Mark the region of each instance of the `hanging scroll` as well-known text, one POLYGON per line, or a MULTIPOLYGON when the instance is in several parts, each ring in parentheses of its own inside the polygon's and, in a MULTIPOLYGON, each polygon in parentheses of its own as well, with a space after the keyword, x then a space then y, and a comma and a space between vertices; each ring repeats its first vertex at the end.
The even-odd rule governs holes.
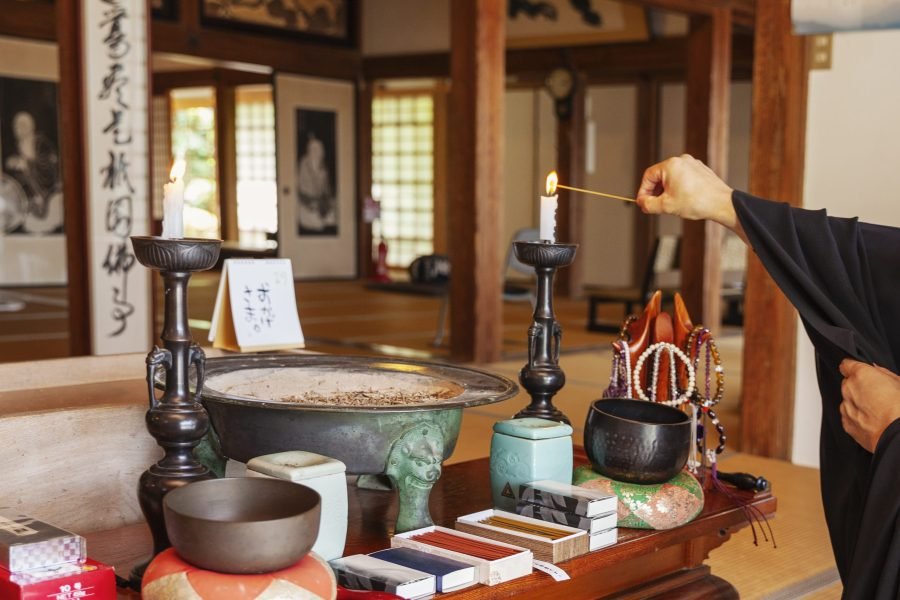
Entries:
POLYGON ((145 0, 93 0, 83 3, 82 35, 84 50, 85 131, 88 207, 89 272, 90 276, 92 345, 94 354, 109 354, 145 350, 150 344, 149 274, 136 263, 129 237, 148 233, 149 160, 148 156, 147 9, 145 0))

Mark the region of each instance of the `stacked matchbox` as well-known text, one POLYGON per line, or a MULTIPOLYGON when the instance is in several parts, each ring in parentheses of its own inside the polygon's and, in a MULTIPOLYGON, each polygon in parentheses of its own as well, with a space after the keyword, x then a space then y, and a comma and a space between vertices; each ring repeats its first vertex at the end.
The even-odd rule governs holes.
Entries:
POLYGON ((369 591, 381 591, 391 593, 405 599, 414 599, 433 595, 436 591, 436 579, 434 575, 415 569, 363 554, 358 554, 332 560, 330 565, 336 576, 338 584, 349 589, 369 591))
POLYGON ((80 536, 33 518, 13 512, 9 509, 0 509, 0 599, 9 600, 40 598, 51 598, 62 600, 73 598, 89 597, 93 600, 114 600, 116 596, 114 573, 112 568, 86 558, 86 541, 80 536))
POLYGON ((586 531, 589 536, 589 550, 593 551, 617 543, 617 497, 575 486, 548 480, 542 480, 520 485, 516 511, 519 515, 568 526, 586 531))
POLYGON ((334 560, 330 563, 341 585, 350 589, 380 591, 385 591, 407 599, 429 596, 437 592, 449 592, 459 590, 476 584, 475 569, 473 565, 409 548, 396 547, 382 550, 366 555, 353 555, 334 560))

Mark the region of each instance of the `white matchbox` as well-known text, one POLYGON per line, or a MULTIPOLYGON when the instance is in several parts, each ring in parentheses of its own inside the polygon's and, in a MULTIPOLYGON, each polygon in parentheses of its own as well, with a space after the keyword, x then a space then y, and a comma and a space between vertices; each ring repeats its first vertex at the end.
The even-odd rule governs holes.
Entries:
POLYGON ((589 552, 589 536, 585 530, 555 523, 547 523, 541 520, 522 516, 512 513, 495 509, 490 509, 459 517, 455 525, 457 530, 524 547, 532 551, 536 559, 555 564, 571 559, 589 552), (516 531, 502 527, 479 522, 493 516, 500 517, 528 525, 540 527, 550 527, 570 534, 554 540, 539 535, 516 531))
POLYGON ((391 547, 407 547, 431 554, 448 558, 474 566, 478 583, 485 585, 492 586, 531 574, 534 555, 529 549, 447 528, 432 525, 412 531, 395 534, 391 539, 391 547), (492 560, 481 559, 470 555, 433 546, 410 538, 433 531, 440 531, 472 540, 486 542, 515 550, 516 554, 503 558, 492 560))

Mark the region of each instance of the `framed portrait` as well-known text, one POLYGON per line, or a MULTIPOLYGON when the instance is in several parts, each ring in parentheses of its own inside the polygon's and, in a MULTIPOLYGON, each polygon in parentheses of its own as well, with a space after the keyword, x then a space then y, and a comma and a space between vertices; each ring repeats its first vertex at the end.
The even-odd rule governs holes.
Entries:
POLYGON ((356 0, 295 0, 291 2, 280 0, 201 0, 201 19, 207 23, 240 28, 273 31, 288 35, 303 37, 320 42, 328 42, 350 46, 354 41, 353 31, 355 4, 356 0))
POLYGON ((610 0, 582 0, 578 2, 567 0, 508 0, 507 47, 521 48, 636 41, 648 40, 649 32, 645 9, 638 5, 610 0))
POLYGON ((355 100, 353 84, 347 82, 278 74, 275 79, 276 136, 277 153, 279 255, 291 259, 295 278, 350 278, 357 276, 357 231, 355 167, 355 100))
POLYGON ((295 108, 296 144, 295 156, 297 157, 294 183, 297 194, 297 232, 299 236, 312 235, 337 237, 339 233, 339 209, 336 192, 337 187, 336 132, 337 112, 330 110, 319 110, 307 108, 295 108))
POLYGON ((65 221, 60 162, 58 113, 57 52, 54 45, 22 40, 0 39, 0 55, 17 56, 17 61, 7 61, 0 73, 0 286, 13 285, 17 286, 66 284, 67 278, 65 256, 65 221))

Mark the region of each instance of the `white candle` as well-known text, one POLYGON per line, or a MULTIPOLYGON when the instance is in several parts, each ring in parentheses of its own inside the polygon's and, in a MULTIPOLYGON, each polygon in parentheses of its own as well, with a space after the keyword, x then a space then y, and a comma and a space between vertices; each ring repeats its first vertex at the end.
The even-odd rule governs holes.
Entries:
POLYGON ((546 184, 546 196, 541 196, 540 207, 540 239, 555 243, 556 213, 558 205, 558 197, 555 193, 558 180, 556 172, 552 171, 547 177, 546 184))
POLYGON ((170 172, 170 178, 168 183, 164 185, 163 216, 163 223, 162 238, 175 239, 183 238, 184 176, 186 165, 184 159, 177 159, 170 172))
POLYGON ((551 196, 541 196, 540 209, 540 239, 555 242, 556 212, 558 204, 558 195, 551 196))

